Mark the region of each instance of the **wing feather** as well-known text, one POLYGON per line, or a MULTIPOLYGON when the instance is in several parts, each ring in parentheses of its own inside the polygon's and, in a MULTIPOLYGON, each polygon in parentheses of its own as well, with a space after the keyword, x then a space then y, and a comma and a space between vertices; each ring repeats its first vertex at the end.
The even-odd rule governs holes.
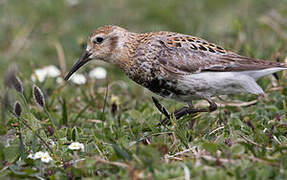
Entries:
POLYGON ((156 38, 151 39, 150 43, 154 45, 159 47, 157 52, 156 58, 158 62, 162 64, 164 68, 172 72, 177 73, 192 73, 204 71, 220 71, 218 72, 235 71, 260 70, 275 67, 287 67, 284 63, 265 61, 263 60, 245 57, 229 51, 227 51, 220 47, 216 45, 207 42, 207 41, 190 36, 181 34, 176 36, 176 37, 164 35, 157 36, 156 38))

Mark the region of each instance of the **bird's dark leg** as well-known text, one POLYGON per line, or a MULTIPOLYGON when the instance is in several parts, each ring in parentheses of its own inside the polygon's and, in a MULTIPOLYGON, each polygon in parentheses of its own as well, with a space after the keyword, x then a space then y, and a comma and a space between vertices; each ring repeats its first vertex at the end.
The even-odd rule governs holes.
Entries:
MULTIPOLYGON (((172 113, 176 119, 180 119, 182 117, 187 114, 190 114, 188 113, 187 112, 189 107, 183 107, 181 108, 176 110, 172 113)), ((167 117, 162 120, 161 121, 161 122, 157 124, 157 126, 164 125, 169 125, 171 124, 170 120, 171 114, 167 119, 167 117)))
POLYGON ((208 102, 210 106, 207 108, 200 108, 200 109, 198 108, 190 107, 189 111, 189 115, 190 113, 205 112, 211 112, 216 110, 217 108, 217 106, 215 102, 214 102, 210 99, 206 99, 208 102))
MULTIPOLYGON (((188 107, 184 107, 174 111, 173 114, 176 119, 179 119, 184 116, 188 114, 196 113, 201 112, 211 112, 216 110, 217 109, 217 105, 211 99, 207 99, 210 105, 208 108, 194 108, 193 104, 190 102, 188 105, 188 107)), ((153 97, 153 100, 156 106, 159 110, 161 112, 166 116, 159 124, 158 122, 158 126, 163 125, 169 125, 172 123, 168 120, 170 120, 171 115, 167 113, 167 110, 161 105, 157 99, 153 97)))
POLYGON ((170 116, 166 109, 164 109, 166 108, 162 106, 159 102, 157 98, 153 97, 152 98, 153 102, 159 111, 167 117, 165 118, 170 118, 170 116))

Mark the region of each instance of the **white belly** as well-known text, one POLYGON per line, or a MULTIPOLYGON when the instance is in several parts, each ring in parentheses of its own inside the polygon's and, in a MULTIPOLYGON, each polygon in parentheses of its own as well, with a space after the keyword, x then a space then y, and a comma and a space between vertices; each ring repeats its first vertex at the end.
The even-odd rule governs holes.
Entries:
POLYGON ((245 93, 260 94, 264 93, 262 89, 256 82, 257 79, 263 76, 285 69, 286 68, 272 68, 268 69, 255 71, 231 72, 202 72, 200 73, 187 75, 178 82, 178 88, 184 90, 189 93, 183 95, 179 95, 172 94, 171 98, 178 100, 187 102, 194 99, 206 99, 215 96, 229 94, 245 93))

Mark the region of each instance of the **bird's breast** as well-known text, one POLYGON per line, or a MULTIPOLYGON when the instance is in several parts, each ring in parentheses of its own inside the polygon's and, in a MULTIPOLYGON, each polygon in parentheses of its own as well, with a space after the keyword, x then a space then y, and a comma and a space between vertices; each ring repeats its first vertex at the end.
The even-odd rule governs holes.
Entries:
POLYGON ((172 98, 178 95, 182 95, 186 93, 187 92, 182 91, 178 86, 178 79, 175 77, 168 74, 161 67, 161 66, 154 62, 144 61, 136 63, 132 68, 131 66, 130 70, 126 74, 134 81, 140 85, 145 87, 154 93, 155 93, 163 97, 170 98, 172 98))

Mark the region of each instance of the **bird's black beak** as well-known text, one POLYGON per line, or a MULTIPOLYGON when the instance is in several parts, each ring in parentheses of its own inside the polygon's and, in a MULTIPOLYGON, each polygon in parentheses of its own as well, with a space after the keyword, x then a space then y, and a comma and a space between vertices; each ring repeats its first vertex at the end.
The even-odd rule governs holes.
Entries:
POLYGON ((71 70, 69 72, 65 77, 64 80, 68 81, 67 80, 70 78, 72 74, 76 72, 76 71, 90 60, 92 59, 90 57, 91 53, 87 51, 85 51, 82 55, 76 62, 73 66, 71 70))

